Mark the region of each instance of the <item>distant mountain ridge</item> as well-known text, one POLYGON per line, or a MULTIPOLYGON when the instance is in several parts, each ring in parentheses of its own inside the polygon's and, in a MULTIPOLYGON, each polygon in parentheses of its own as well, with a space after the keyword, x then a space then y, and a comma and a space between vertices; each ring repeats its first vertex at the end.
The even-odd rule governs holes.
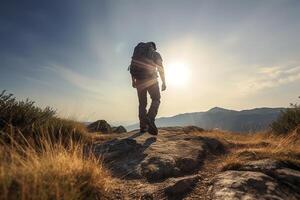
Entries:
MULTIPOLYGON (((222 108, 218 107, 215 107, 205 112, 196 112, 180 114, 170 117, 163 117, 156 119, 156 123, 158 127, 177 126, 182 126, 193 125, 198 126, 205 129, 218 129, 236 132, 249 132, 260 131, 268 128, 271 123, 278 117, 281 111, 286 108, 269 108, 265 107, 239 111, 222 108)), ((139 128, 138 124, 134 124, 126 127, 129 130, 131 130, 139 128)))

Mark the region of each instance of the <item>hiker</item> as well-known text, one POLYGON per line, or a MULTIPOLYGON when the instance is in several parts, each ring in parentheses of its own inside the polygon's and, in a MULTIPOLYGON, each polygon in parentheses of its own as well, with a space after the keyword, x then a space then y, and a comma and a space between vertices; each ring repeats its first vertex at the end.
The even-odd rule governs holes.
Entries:
POLYGON ((130 66, 130 71, 132 79, 132 87, 137 89, 138 98, 139 102, 139 111, 140 131, 141 133, 148 132, 153 135, 158 135, 158 130, 155 124, 155 118, 157 114, 160 102, 160 92, 157 77, 158 79, 157 70, 159 74, 162 81, 162 91, 166 90, 166 85, 164 73, 164 69, 162 63, 162 59, 160 55, 156 50, 156 46, 154 42, 149 42, 145 43, 141 42, 135 47, 130 66), (147 93, 149 93, 152 101, 148 113, 146 109, 147 103, 147 93))

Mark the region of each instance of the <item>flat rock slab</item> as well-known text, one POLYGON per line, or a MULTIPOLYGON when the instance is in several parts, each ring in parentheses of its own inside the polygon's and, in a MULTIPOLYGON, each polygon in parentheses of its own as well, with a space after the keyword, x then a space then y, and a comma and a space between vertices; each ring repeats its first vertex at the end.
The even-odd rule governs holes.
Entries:
POLYGON ((252 161, 246 163, 237 169, 238 171, 226 171, 217 175, 212 181, 212 184, 210 192, 213 199, 243 199, 252 200, 256 199, 277 200, 281 199, 283 200, 288 199, 293 200, 300 199, 300 175, 299 166, 289 162, 269 159, 262 159, 264 160, 252 161))
POLYGON ((145 178, 149 181, 157 181, 165 178, 182 176, 187 174, 191 174, 201 166, 203 160, 208 153, 215 154, 224 152, 224 147, 219 141, 210 138, 197 136, 189 133, 186 129, 177 127, 177 128, 160 129, 158 136, 153 136, 147 133, 141 134, 136 131, 124 134, 116 139, 94 146, 94 152, 104 157, 104 161, 109 164, 110 168, 115 175, 118 175, 128 179, 138 179, 145 178))
POLYGON ((250 200, 255 200, 259 199, 264 200, 284 200, 288 199, 293 200, 299 199, 298 194, 290 190, 290 188, 280 183, 275 179, 267 175, 260 172, 244 171, 226 171, 226 172, 219 174, 213 179, 212 184, 211 193, 212 199, 219 200, 224 199, 237 200, 241 199, 250 200))
POLYGON ((265 173, 271 172, 278 169, 287 168, 298 170, 300 170, 300 166, 298 166, 295 164, 287 161, 283 161, 270 159, 261 159, 263 160, 251 161, 250 161, 244 164, 238 168, 238 170, 247 171, 259 171, 265 173))

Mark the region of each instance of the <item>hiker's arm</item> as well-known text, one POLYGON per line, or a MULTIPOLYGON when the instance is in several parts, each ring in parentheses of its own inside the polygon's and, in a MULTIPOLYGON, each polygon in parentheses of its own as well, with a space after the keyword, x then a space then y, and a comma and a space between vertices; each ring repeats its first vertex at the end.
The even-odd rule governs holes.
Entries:
POLYGON ((159 74, 159 76, 162 82, 163 82, 161 86, 161 90, 163 91, 166 90, 167 86, 166 85, 165 72, 164 67, 162 63, 162 59, 159 53, 157 52, 155 52, 154 57, 154 61, 157 67, 159 74))
POLYGON ((166 90, 166 83, 165 79, 164 68, 162 63, 163 61, 159 53, 157 52, 156 51, 155 58, 155 63, 156 63, 159 74, 162 81, 162 91, 166 90))
POLYGON ((166 90, 166 85, 165 76, 164 69, 162 63, 160 64, 162 65, 158 65, 158 69, 160 77, 162 81, 162 91, 166 90))

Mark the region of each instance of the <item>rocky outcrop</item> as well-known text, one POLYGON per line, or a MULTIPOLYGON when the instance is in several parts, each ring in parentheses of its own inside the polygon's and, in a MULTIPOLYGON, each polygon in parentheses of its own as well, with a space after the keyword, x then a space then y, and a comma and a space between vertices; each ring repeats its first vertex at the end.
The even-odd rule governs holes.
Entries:
MULTIPOLYGON (((103 162, 111 172, 111 174, 117 178, 121 177, 120 180, 125 187, 121 189, 126 191, 125 199, 189 199, 240 200, 238 199, 251 200, 261 199, 264 200, 283 200, 288 199, 293 200, 300 199, 300 166, 292 162, 269 159, 256 160, 233 166, 227 171, 221 171, 222 167, 222 163, 226 158, 225 153, 237 152, 236 150, 224 140, 220 141, 211 137, 203 137, 211 134, 207 133, 199 134, 202 130, 196 127, 170 127, 160 128, 158 136, 154 137, 147 133, 140 133, 137 131, 121 134, 115 134, 111 136, 116 138, 102 143, 94 144, 91 150, 98 156, 102 158, 103 162)), ((255 159, 251 153, 249 158, 255 159)))
POLYGON ((263 200, 272 199, 298 199, 294 196, 288 195, 288 188, 284 187, 277 183, 277 181, 271 177, 264 174, 260 172, 240 171, 227 171, 220 174, 215 177, 213 181, 212 180, 213 185, 211 189, 212 194, 212 198, 217 200, 230 199, 241 199, 254 200, 259 199, 263 200))
POLYGON ((123 133, 127 132, 127 131, 124 126, 119 126, 115 127, 112 127, 112 132, 115 133, 123 133))
POLYGON ((247 163, 243 165, 236 170, 230 170, 219 174, 212 180, 212 184, 210 192, 213 199, 247 199, 251 200, 258 199, 288 199, 295 200, 300 198, 300 171, 296 170, 297 166, 290 163, 268 159, 265 160, 253 161, 247 163))
POLYGON ((94 132, 110 133, 112 132, 112 129, 110 125, 104 120, 98 120, 88 125, 87 127, 89 131, 94 132))
POLYGON ((122 126, 112 127, 111 126, 108 122, 107 122, 104 120, 98 120, 88 125, 87 127, 90 132, 94 132, 109 133, 124 133, 128 131, 122 126))
POLYGON ((175 131, 171 132, 162 129, 157 137, 153 137, 148 134, 141 134, 137 132, 133 132, 122 135, 122 137, 116 140, 110 141, 95 147, 95 152, 100 155, 103 155, 107 160, 111 160, 118 155, 118 158, 114 159, 114 163, 108 163, 115 173, 124 175, 128 178, 146 178, 149 182, 154 182, 171 177, 177 177, 192 173, 199 169, 207 153, 212 154, 218 154, 223 147, 223 145, 218 141, 210 138, 202 137, 190 134, 185 134, 181 128, 181 134, 179 134, 175 131), (125 148, 120 145, 126 142, 125 148))

